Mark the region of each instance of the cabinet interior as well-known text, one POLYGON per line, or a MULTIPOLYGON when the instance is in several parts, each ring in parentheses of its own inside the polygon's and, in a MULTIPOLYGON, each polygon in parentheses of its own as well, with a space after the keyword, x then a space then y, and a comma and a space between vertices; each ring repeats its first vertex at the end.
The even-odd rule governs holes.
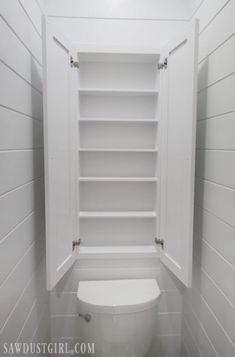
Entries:
POLYGON ((159 73, 157 66, 160 56, 156 54, 115 54, 79 53, 78 89, 79 101, 79 203, 80 235, 83 246, 97 246, 152 245, 156 234, 157 216, 157 201, 159 132, 158 128, 159 112, 159 73))

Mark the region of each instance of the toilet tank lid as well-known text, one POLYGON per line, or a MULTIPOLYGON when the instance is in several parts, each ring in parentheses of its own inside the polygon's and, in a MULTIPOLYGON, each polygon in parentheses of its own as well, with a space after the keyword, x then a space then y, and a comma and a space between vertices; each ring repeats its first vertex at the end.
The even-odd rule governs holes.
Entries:
POLYGON ((125 307, 129 306, 147 304, 154 301, 158 298, 160 294, 160 290, 156 280, 154 279, 128 279, 126 280, 114 280, 92 281, 83 281, 79 282, 78 291, 77 296, 80 301, 94 306, 111 307, 125 307))

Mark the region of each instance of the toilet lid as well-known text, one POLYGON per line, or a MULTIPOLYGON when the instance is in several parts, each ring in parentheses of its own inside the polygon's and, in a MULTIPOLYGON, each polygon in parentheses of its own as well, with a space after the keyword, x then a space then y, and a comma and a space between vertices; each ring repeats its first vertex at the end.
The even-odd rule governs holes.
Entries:
POLYGON ((114 280, 92 281, 85 281, 79 282, 78 291, 77 295, 80 302, 88 304, 87 309, 92 311, 118 313, 144 310, 156 304, 156 301, 160 294, 160 291, 156 280, 152 279, 133 279, 131 280, 114 280))

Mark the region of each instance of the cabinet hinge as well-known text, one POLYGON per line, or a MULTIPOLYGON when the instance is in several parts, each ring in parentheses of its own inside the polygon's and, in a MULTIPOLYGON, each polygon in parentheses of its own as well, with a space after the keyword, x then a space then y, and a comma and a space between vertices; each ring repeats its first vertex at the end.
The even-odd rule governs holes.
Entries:
POLYGON ((167 69, 168 64, 168 60, 166 57, 163 63, 158 63, 158 67, 159 71, 161 69, 167 69))
POLYGON ((160 245, 163 250, 164 247, 164 240, 157 238, 155 238, 154 241, 156 245, 160 245))
POLYGON ((78 245, 79 247, 81 243, 81 239, 77 239, 79 240, 74 240, 72 243, 72 250, 74 250, 78 245))
POLYGON ((74 61, 73 57, 71 55, 70 58, 70 63, 71 67, 77 68, 78 70, 79 66, 79 62, 78 61, 74 61))

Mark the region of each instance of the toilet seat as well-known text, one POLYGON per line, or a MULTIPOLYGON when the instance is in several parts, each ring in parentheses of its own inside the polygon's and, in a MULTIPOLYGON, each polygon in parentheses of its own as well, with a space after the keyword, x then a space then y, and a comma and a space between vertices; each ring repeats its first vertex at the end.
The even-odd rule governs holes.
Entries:
POLYGON ((80 302, 88 311, 99 313, 108 313, 115 314, 144 311, 156 305, 158 298, 160 294, 160 290, 156 280, 154 279, 130 279, 125 280, 114 280, 92 281, 83 281, 79 282, 77 296, 80 302))

